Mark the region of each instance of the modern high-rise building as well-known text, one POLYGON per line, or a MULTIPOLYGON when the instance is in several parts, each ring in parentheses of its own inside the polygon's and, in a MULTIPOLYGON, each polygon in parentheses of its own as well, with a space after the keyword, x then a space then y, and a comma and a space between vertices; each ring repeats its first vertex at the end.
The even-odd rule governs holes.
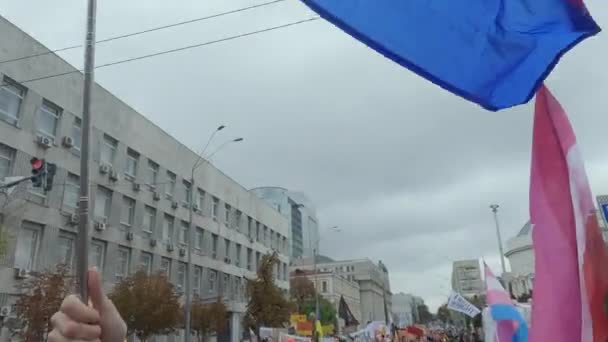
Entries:
POLYGON ((266 201, 289 220, 289 234, 290 255, 292 259, 307 257, 312 257, 315 252, 319 253, 319 225, 315 207, 308 197, 304 193, 292 191, 279 187, 260 187, 249 190, 254 194, 266 201))
POLYGON ((292 260, 291 273, 297 270, 306 271, 314 271, 316 267, 317 272, 331 272, 345 277, 349 281, 356 281, 359 285, 360 297, 361 323, 364 324, 368 321, 384 321, 391 318, 392 306, 392 296, 389 279, 388 270, 382 262, 375 263, 369 259, 343 260, 336 261, 324 256, 318 255, 316 258, 316 265, 313 258, 305 258, 292 260))
POLYGON ((480 269, 479 260, 475 259, 469 260, 461 260, 453 262, 452 279, 451 278, 452 285, 452 289, 456 292, 466 297, 471 297, 483 294, 485 291, 480 269))
MULTIPOLYGON (((245 278, 256 278, 255 271, 262 255, 273 250, 279 252, 280 264, 276 273, 276 285, 288 291, 288 248, 289 221, 273 208, 206 161, 197 171, 193 188, 190 181, 191 168, 199 156, 99 85, 93 88, 91 154, 92 240, 90 244, 89 264, 101 269, 106 290, 137 270, 165 273, 181 294, 186 286, 186 247, 193 244, 193 292, 206 299, 223 297, 229 309, 229 330, 217 340, 236 342, 240 340, 243 314, 246 308, 245 278), (188 241, 189 207, 194 208, 194 241, 188 241), (195 199, 191 204, 189 194, 194 191, 195 199)), ((0 259, 0 306, 5 319, 11 316, 11 305, 19 294, 15 286, 32 271, 50 268, 59 263, 75 265, 75 243, 78 217, 75 213, 79 198, 79 173, 81 136, 82 74, 53 53, 42 57, 0 64, 0 79, 4 85, 0 88, 0 181, 5 177, 30 175, 30 161, 32 157, 44 158, 58 167, 51 191, 47 193, 22 185, 5 197, 0 195, 0 221, 8 239, 7 251, 0 259), (20 82, 53 74, 64 74, 35 82, 20 82)), ((3 44, 0 54, 0 61, 50 50, 0 16, 0 34, 3 44)), ((157 337, 156 342, 180 340, 175 335, 157 337)), ((215 127, 201 128, 202 135, 212 131, 215 127)))

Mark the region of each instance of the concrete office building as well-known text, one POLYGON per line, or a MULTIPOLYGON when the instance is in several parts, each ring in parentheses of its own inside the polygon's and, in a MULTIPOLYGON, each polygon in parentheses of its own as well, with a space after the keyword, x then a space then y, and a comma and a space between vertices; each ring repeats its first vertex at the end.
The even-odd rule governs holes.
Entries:
MULTIPOLYGON (((196 172, 196 187, 192 188, 188 180, 196 154, 100 86, 95 86, 93 92, 91 185, 93 226, 89 262, 103 272, 104 286, 108 291, 113 284, 139 269, 149 272, 164 271, 180 292, 184 288, 186 279, 185 246, 193 242, 193 292, 205 298, 223 297, 229 307, 229 331, 217 340, 236 342, 240 340, 242 315, 246 309, 245 277, 253 279, 260 256, 272 249, 279 251, 278 286, 287 291, 289 285, 287 268, 289 263, 287 239, 289 224, 285 217, 207 162, 196 172), (194 206, 195 240, 187 241, 189 206, 194 206), (189 203, 189 191, 195 191, 195 203, 189 203)), ((76 70, 56 55, 51 54, 40 58, 0 64, 0 79, 7 85, 0 89, 0 180, 7 176, 30 175, 30 157, 36 156, 57 164, 58 168, 52 191, 48 195, 32 189, 20 188, 12 192, 6 206, 2 203, 2 221, 9 238, 7 252, 0 260, 0 305, 8 311, 17 294, 14 285, 30 271, 50 268, 59 263, 75 264, 74 243, 77 230, 75 212, 78 200, 79 180, 82 75, 78 72, 36 82, 22 83, 18 81, 76 70)), ((0 35, 3 40, 0 61, 49 50, 0 16, 0 35)), ((173 335, 159 338, 155 341, 172 341, 181 339, 173 335)), ((213 127, 207 127, 204 132, 212 131, 213 127)))
MULTIPOLYGON (((362 327, 362 321, 360 292, 360 288, 357 282, 343 273, 339 273, 334 270, 330 271, 317 271, 316 273, 312 271, 304 271, 296 269, 290 273, 290 278, 305 277, 314 283, 318 293, 324 298, 334 305, 337 313, 339 309, 340 298, 343 297, 346 303, 354 316, 362 327)), ((339 331, 344 333, 344 321, 340 319, 339 331)), ((349 332, 353 332, 359 329, 357 327, 349 327, 349 332)))
POLYGON ((260 187, 249 190, 254 194, 267 202, 289 220, 289 234, 290 256, 293 259, 305 257, 313 257, 314 251, 319 249, 319 229, 315 206, 304 193, 292 191, 279 187, 260 187))
MULTIPOLYGON (((334 272, 340 275, 345 276, 347 280, 356 281, 359 286, 361 306, 361 323, 364 324, 368 321, 384 321, 392 311, 392 295, 390 289, 388 270, 382 262, 375 263, 368 259, 346 260, 336 261, 324 256, 317 256, 317 271, 322 272, 334 272)), ((314 271, 314 264, 312 258, 303 258, 292 261, 291 271, 301 270, 314 271)))
POLYGON ((419 318, 418 307, 424 303, 423 298, 410 294, 402 293, 398 293, 392 295, 392 308, 393 320, 396 325, 401 328, 404 328, 415 323, 419 322, 419 318))
POLYGON ((466 297, 471 297, 483 294, 485 291, 480 269, 479 260, 475 259, 469 260, 461 260, 453 262, 452 281, 452 289, 456 292, 466 297))

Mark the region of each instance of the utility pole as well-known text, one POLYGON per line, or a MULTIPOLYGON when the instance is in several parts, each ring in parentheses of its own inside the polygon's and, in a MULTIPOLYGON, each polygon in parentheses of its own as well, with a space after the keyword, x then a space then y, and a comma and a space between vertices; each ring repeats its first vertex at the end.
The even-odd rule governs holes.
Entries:
POLYGON ((505 267, 503 248, 498 219, 497 213, 499 206, 498 204, 491 204, 490 207, 493 213, 495 224, 497 237, 500 256, 500 258, 502 269, 503 274, 506 273, 506 265, 505 267))
POLYGON ((91 105, 92 89, 94 82, 95 46, 96 14, 96 0, 88 0, 87 17, 87 23, 85 43, 83 95, 82 130, 82 139, 80 166, 80 185, 79 214, 78 236, 77 243, 77 274, 80 287, 80 297, 83 302, 88 303, 88 281, 87 277, 88 261, 89 239, 89 205, 90 201, 89 194, 90 138, 91 126, 91 105))
POLYGON ((189 221, 187 251, 187 259, 186 288, 185 309, 186 313, 185 332, 186 342, 191 342, 191 319, 192 283, 191 285, 192 277, 192 243, 194 239, 194 233, 193 235, 194 227, 193 217, 194 211, 194 196, 195 182, 194 175, 196 168, 196 163, 192 170, 190 182, 189 209, 189 221))

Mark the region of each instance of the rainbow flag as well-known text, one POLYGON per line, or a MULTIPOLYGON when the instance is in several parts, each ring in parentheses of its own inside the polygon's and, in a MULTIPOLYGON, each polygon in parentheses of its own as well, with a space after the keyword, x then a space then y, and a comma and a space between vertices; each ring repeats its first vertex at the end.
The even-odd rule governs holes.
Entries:
POLYGON ((492 319, 496 322, 496 334, 493 342, 528 342, 528 329, 526 321, 519 311, 513 303, 508 293, 503 287, 487 265, 484 262, 486 289, 486 299, 492 319))
POLYGON ((531 337, 532 341, 571 342, 606 342, 608 338, 608 317, 605 306, 608 299, 608 252, 599 227, 593 200, 581 156, 577 147, 575 135, 564 110, 544 85, 537 93, 535 106, 530 193, 530 215, 533 226, 532 234, 535 256, 535 274, 533 298, 531 337))

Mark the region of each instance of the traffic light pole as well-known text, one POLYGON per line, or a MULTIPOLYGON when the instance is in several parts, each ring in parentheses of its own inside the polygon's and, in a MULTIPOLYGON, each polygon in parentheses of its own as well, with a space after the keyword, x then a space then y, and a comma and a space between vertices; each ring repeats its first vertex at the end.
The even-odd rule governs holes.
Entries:
POLYGON ((88 283, 87 273, 88 267, 89 233, 90 219, 89 208, 90 198, 89 194, 90 190, 89 174, 90 158, 91 113, 91 96, 94 79, 95 32, 96 20, 96 0, 88 0, 86 36, 85 41, 85 52, 82 119, 82 140, 80 164, 80 183, 79 218, 77 248, 77 274, 81 300, 88 304, 88 283))

